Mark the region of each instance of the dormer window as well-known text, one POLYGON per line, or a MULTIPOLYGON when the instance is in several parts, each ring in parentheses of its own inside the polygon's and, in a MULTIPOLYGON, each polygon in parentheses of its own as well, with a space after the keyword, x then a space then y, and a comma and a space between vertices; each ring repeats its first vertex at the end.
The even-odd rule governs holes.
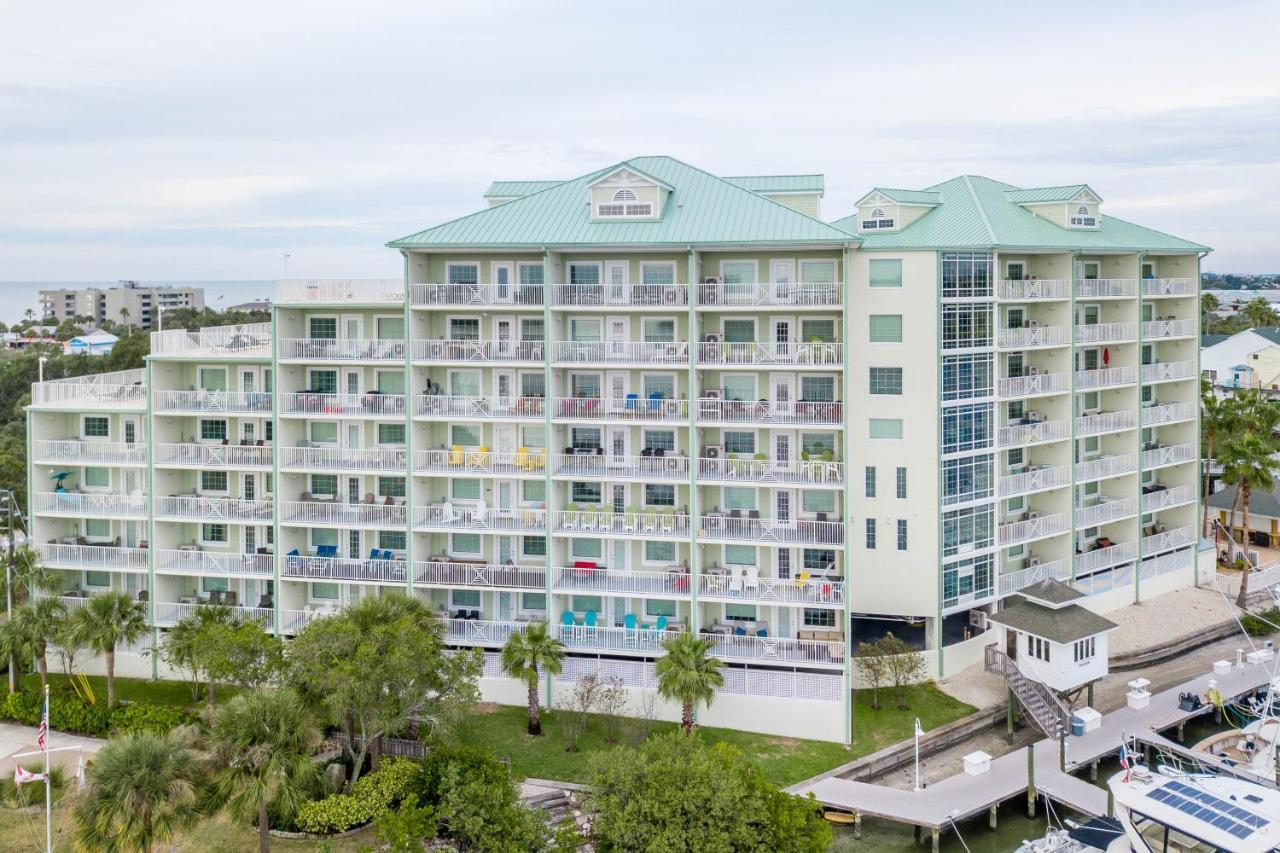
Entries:
POLYGON ((613 195, 611 201, 599 204, 597 215, 601 218, 628 218, 633 217, 648 218, 653 216, 653 204, 646 202, 640 202, 635 192, 628 188, 617 189, 613 195))
POLYGON ((861 224, 862 230, 874 230, 891 229, 895 227, 895 220, 888 217, 883 207, 877 207, 872 209, 869 218, 863 220, 861 224))
POLYGON ((1070 219, 1070 225, 1074 227, 1096 227, 1097 223, 1097 218, 1091 215, 1088 205, 1081 204, 1077 208, 1076 212, 1070 219))

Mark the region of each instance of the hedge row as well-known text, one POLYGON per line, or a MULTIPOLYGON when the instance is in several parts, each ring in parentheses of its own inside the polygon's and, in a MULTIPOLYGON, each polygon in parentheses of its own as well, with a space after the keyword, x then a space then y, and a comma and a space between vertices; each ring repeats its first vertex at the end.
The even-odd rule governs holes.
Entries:
POLYGON ((370 822, 401 801, 412 789, 422 771, 418 763, 405 759, 389 757, 382 759, 380 769, 361 777, 353 787, 350 794, 334 794, 321 800, 304 803, 299 809, 295 821, 298 828, 305 832, 321 834, 336 833, 370 822))
MULTIPOLYGON (((104 704, 87 704, 75 696, 51 694, 49 702, 50 727, 54 730, 91 736, 102 736, 112 733, 127 733, 141 731, 166 732, 191 720, 190 715, 171 707, 142 702, 134 702, 118 706, 110 712, 104 704)), ((29 691, 8 694, 0 705, 0 718, 31 726, 39 725, 43 710, 43 702, 40 694, 29 691)))

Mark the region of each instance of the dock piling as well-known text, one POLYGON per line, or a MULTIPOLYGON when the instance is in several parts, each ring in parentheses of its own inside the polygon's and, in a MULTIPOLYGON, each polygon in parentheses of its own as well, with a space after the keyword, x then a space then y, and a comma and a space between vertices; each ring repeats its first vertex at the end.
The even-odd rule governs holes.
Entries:
POLYGON ((931 837, 932 853, 939 853, 940 847, 940 828, 934 827, 931 831, 931 837))
POLYGON ((1034 748, 1030 747, 1026 749, 1027 757, 1027 775, 1028 779, 1027 796, 1027 809, 1028 817, 1034 819, 1036 812, 1036 796, 1034 758, 1034 748))
POLYGON ((1099 769, 1099 762, 1096 760, 1090 763, 1090 781, 1096 783, 1098 779, 1099 769))
POLYGON ((1177 730, 1177 738, 1180 743, 1185 742, 1185 721, 1178 723, 1177 730))
POLYGON ((922 839, 922 828, 920 825, 916 825, 913 827, 914 831, 914 843, 919 844, 922 839))
POLYGON ((992 804, 988 811, 988 817, 989 829, 993 831, 997 829, 998 821, 998 804, 992 804))
POLYGON ((861 823, 862 817, 860 812, 855 812, 854 814, 853 835, 855 840, 860 840, 862 836, 861 827, 861 823))

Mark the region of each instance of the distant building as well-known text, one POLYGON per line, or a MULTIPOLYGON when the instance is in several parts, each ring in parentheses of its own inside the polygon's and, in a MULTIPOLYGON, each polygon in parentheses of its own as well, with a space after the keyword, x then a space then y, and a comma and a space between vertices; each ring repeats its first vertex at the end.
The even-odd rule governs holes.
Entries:
POLYGON ((228 312, 270 312, 272 303, 268 298, 264 300, 256 300, 229 306, 224 310, 228 312))
MULTIPOLYGON (((1242 331, 1228 337, 1208 336, 1202 341, 1200 364, 1202 375, 1209 380, 1220 393, 1247 387, 1264 387, 1261 382, 1254 374, 1264 365, 1260 365, 1262 351, 1280 346, 1280 327, 1261 327, 1242 331)), ((1279 371, 1273 371, 1266 378, 1270 381, 1279 371)))
POLYGON ((123 282, 119 287, 40 290, 40 306, 42 318, 53 318, 60 322, 77 317, 89 317, 98 323, 108 320, 141 328, 150 328, 156 324, 159 309, 191 308, 198 311, 204 308, 204 292, 202 288, 158 286, 143 286, 135 282, 123 282))
POLYGON ((90 334, 77 336, 70 339, 63 344, 64 354, 73 355, 82 353, 97 356, 110 354, 119 337, 107 332, 97 331, 90 334))

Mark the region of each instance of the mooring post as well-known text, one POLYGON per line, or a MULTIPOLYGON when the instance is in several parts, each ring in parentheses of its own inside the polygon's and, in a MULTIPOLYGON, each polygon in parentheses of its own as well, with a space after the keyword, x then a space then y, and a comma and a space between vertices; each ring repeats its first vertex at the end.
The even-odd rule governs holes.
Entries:
POLYGON ((1107 797, 1107 817, 1114 817, 1115 812, 1114 805, 1114 795, 1108 786, 1107 797))
POLYGON ((1087 703, 1088 707, 1093 708, 1094 706, 1094 682, 1090 682, 1087 686, 1087 703))
POLYGON ((1184 742, 1185 738, 1185 721, 1183 721, 1178 724, 1177 729, 1177 738, 1179 742, 1184 742))
POLYGON ((1011 687, 1007 687, 1007 704, 1006 719, 1007 739, 1009 744, 1012 745, 1014 737, 1016 710, 1016 697, 1011 687))
POLYGON ((993 830, 997 830, 998 820, 997 814, 998 812, 998 803, 990 806, 988 814, 989 822, 989 829, 993 830))
POLYGON ((917 824, 914 828, 914 841, 917 845, 921 842, 922 838, 922 827, 917 824))
POLYGON ((1028 779, 1027 796, 1027 812, 1029 818, 1034 818, 1036 810, 1036 796, 1034 762, 1034 748, 1029 745, 1026 749, 1027 755, 1027 775, 1028 779))
POLYGON ((1098 778, 1099 766, 1099 761, 1097 760, 1090 763, 1090 782, 1096 782, 1098 778))
POLYGON ((860 812, 854 812, 854 828, 853 833, 855 840, 860 840, 862 836, 861 829, 861 823, 862 817, 860 812))
POLYGON ((1067 754, 1067 734, 1065 728, 1060 727, 1059 734, 1059 762, 1061 771, 1066 772, 1067 754))
POLYGON ((940 827, 934 827, 931 831, 931 835, 932 853, 939 853, 940 847, 940 827))

